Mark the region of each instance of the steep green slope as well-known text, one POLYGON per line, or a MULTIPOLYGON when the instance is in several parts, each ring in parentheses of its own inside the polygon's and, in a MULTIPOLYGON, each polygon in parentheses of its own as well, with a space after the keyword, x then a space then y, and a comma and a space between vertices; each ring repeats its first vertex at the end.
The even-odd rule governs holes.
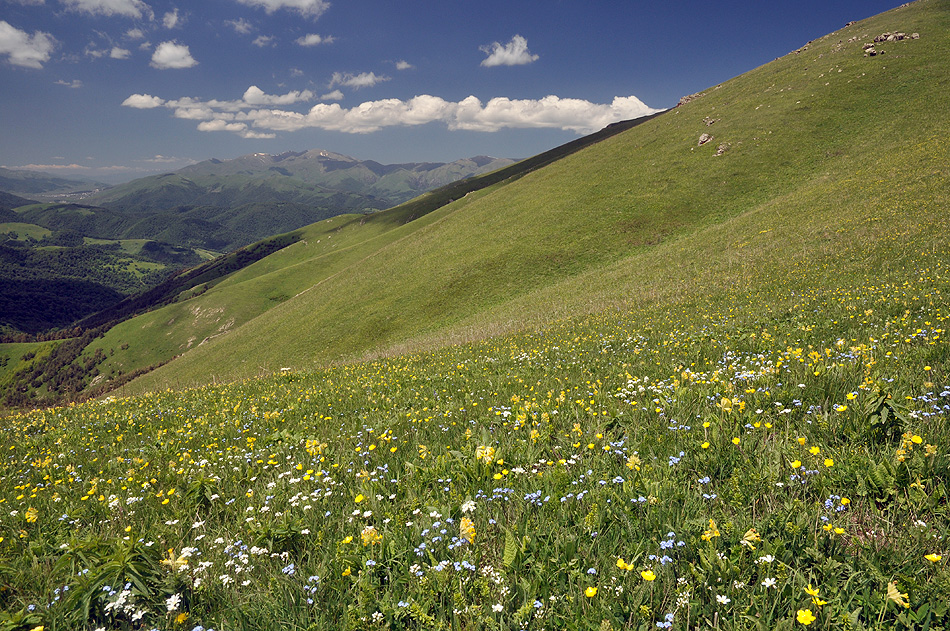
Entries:
POLYGON ((950 29, 946 2, 920 2, 847 27, 767 65, 721 85, 676 110, 537 171, 475 199, 450 205, 433 221, 402 241, 387 246, 223 337, 197 348, 139 382, 141 388, 204 382, 211 377, 233 379, 284 366, 305 368, 419 340, 434 344, 455 334, 477 337, 604 306, 609 300, 632 301, 707 291, 699 279, 706 264, 735 264, 738 283, 771 282, 757 267, 768 264, 779 273, 795 259, 807 262, 851 243, 856 258, 835 264, 860 267, 873 261, 874 244, 904 223, 900 212, 884 212, 883 200, 896 199, 913 214, 914 231, 929 224, 924 214, 945 211, 946 153, 938 139, 946 135, 950 120, 945 108, 937 108, 950 74, 941 57, 950 29), (891 30, 920 36, 878 45, 884 55, 866 57, 862 45, 891 30), (928 200, 908 209, 906 200, 928 200), (703 133, 714 139, 700 144, 703 133))

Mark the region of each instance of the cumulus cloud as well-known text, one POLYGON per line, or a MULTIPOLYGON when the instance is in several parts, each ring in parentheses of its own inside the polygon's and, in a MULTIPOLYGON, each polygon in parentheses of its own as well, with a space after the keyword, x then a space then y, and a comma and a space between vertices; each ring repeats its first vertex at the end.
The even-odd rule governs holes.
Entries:
POLYGON ((163 25, 168 29, 172 29, 183 24, 183 19, 179 16, 178 9, 176 8, 170 12, 166 12, 163 17, 163 25))
POLYGON ((198 124, 197 129, 200 131, 228 131, 237 132, 244 131, 247 127, 247 125, 243 123, 233 123, 220 119, 214 119, 209 121, 204 121, 198 124))
POLYGON ((288 105, 303 101, 308 101, 312 99, 314 95, 310 90, 298 91, 292 91, 282 95, 268 95, 256 86, 250 86, 243 95, 243 101, 248 104, 256 106, 263 105, 288 105))
POLYGON ((220 119, 216 119, 209 121, 204 121, 197 126, 197 130, 206 132, 219 131, 228 131, 236 133, 243 138, 254 139, 268 139, 275 138, 277 134, 260 132, 248 129, 244 123, 235 123, 220 119))
POLYGON ((125 38, 134 41, 140 40, 145 38, 145 34, 143 30, 139 28, 133 28, 126 31, 125 38))
POLYGON ((342 100, 344 98, 344 94, 339 90, 337 89, 322 95, 318 99, 328 101, 338 100, 342 100))
POLYGON ((113 47, 110 52, 109 56, 114 59, 125 59, 129 58, 131 54, 129 50, 118 47, 113 47))
POLYGON ((396 62, 395 66, 397 70, 405 70, 412 69, 415 67, 405 60, 401 60, 396 62))
POLYGON ((150 109, 162 106, 166 102, 159 97, 145 94, 133 94, 123 101, 121 105, 138 109, 150 109))
POLYGON ((233 28, 236 33, 245 35, 250 33, 254 28, 251 22, 243 18, 241 18, 234 20, 226 20, 225 23, 233 28))
POLYGON ((318 34, 308 34, 295 40, 298 45, 306 47, 310 47, 322 44, 330 44, 336 39, 331 36, 324 37, 318 34))
POLYGON ((134 18, 153 17, 153 13, 149 6, 141 0, 62 0, 60 1, 70 9, 95 15, 99 14, 108 16, 117 15, 134 18))
POLYGON ((515 35, 509 43, 504 45, 496 41, 490 45, 480 47, 480 50, 488 55, 480 64, 485 67, 522 65, 529 64, 537 60, 539 56, 529 52, 527 46, 527 40, 520 35, 515 35))
POLYGON ((355 75, 348 73, 343 73, 335 72, 332 77, 328 87, 331 88, 338 86, 351 87, 355 89, 374 86, 378 83, 391 80, 385 76, 379 76, 372 72, 362 73, 355 75))
POLYGON ((254 39, 252 43, 254 45, 262 48, 269 45, 272 45, 275 39, 273 36, 269 36, 261 35, 254 39))
POLYGON ((158 69, 179 69, 194 67, 198 62, 192 57, 188 46, 169 41, 165 41, 158 45, 153 53, 150 65, 158 69))
POLYGON ((8 62, 18 66, 37 69, 42 68, 42 64, 48 61, 57 41, 49 34, 41 31, 36 31, 31 35, 14 27, 5 21, 0 20, 0 55, 8 55, 8 62))
MULTIPOLYGON (((599 103, 550 95, 540 99, 513 99, 498 96, 484 103, 474 95, 456 102, 429 95, 420 95, 407 100, 385 99, 364 102, 351 108, 344 108, 338 103, 317 103, 305 111, 295 111, 289 106, 314 99, 314 94, 308 90, 292 91, 282 95, 269 95, 256 86, 249 86, 241 99, 231 101, 203 100, 187 97, 168 101, 147 94, 133 94, 122 105, 142 109, 162 107, 172 110, 176 118, 200 121, 197 128, 201 131, 223 131, 235 133, 246 138, 273 137, 273 132, 291 132, 307 129, 319 129, 349 133, 371 133, 385 128, 441 123, 451 130, 492 132, 507 128, 543 128, 567 130, 580 134, 591 133, 617 121, 637 118, 661 111, 647 106, 635 96, 617 96, 609 103, 599 103)), ((342 94, 336 91, 318 97, 321 102, 342 98, 342 94)))
POLYGON ((258 8, 262 8, 269 14, 270 14, 282 9, 287 9, 295 11, 306 17, 318 18, 330 5, 326 0, 236 0, 241 4, 252 7, 258 8))

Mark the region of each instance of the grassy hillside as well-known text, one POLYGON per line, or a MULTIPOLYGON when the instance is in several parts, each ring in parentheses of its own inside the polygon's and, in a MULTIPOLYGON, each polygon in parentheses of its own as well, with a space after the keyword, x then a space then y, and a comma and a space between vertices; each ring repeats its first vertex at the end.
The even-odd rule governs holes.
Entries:
POLYGON ((831 35, 677 109, 511 182, 481 190, 405 224, 392 214, 314 224, 296 242, 181 303, 125 323, 129 337, 182 340, 165 318, 184 318, 197 336, 218 327, 197 321, 257 309, 270 291, 306 284, 304 289, 148 376, 175 386, 273 369, 270 377, 108 399, 11 415, 0 428, 0 629, 390 629, 501 629, 943 630, 950 627, 950 341, 950 237, 945 228, 950 207, 949 114, 927 105, 946 83, 942 51, 950 37, 950 2, 922 0, 831 35), (885 57, 863 57, 861 44, 886 31, 920 32, 919 39, 880 45, 885 57), (303 371, 291 367, 361 353, 380 356, 303 371), (150 322, 155 333, 136 333, 131 326, 150 322), (699 133, 717 136, 700 147, 699 133))
MULTIPOLYGON (((939 140, 950 124, 945 110, 935 107, 948 76, 939 52, 948 34, 946 7, 938 2, 902 9, 853 25, 734 80, 707 90, 705 95, 681 107, 480 196, 450 204, 424 224, 406 226, 413 237, 385 244, 299 294, 222 337, 194 349, 139 382, 142 389, 243 377, 282 367, 304 368, 391 349, 480 337, 610 305, 720 290, 724 283, 770 282, 761 265, 783 275, 788 265, 885 241, 906 218, 897 205, 915 199, 913 231, 940 217, 947 155, 939 140), (885 31, 920 32, 920 38, 883 44, 884 55, 865 57, 862 45, 885 31), (711 134, 714 140, 699 145, 702 134, 711 134)), ((858 256, 841 264, 863 269, 882 262, 858 256)), ((280 286, 279 270, 270 283, 280 286)))

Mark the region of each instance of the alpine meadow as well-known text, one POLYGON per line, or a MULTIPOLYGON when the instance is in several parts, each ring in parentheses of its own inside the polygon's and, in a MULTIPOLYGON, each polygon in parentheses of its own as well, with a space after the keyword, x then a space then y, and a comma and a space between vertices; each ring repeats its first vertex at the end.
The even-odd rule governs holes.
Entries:
POLYGON ((28 382, 39 402, 58 393, 50 366, 81 372, 68 404, 9 409, 0 426, 0 631, 73 630, 247 631, 260 629, 619 630, 949 629, 950 625, 950 302, 950 63, 950 0, 919 0, 833 32, 757 69, 683 99, 675 108, 375 213, 340 215, 260 243, 162 290, 161 298, 94 323, 85 337, 0 345, 0 386, 28 382))

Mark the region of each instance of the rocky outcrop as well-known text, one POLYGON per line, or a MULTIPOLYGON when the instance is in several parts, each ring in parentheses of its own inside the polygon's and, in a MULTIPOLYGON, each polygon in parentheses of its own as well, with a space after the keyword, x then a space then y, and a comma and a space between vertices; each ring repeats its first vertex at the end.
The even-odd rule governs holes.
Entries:
POLYGON ((705 93, 695 93, 693 94, 684 96, 680 98, 677 104, 677 107, 683 105, 701 97, 705 96, 705 93))
POLYGON ((915 40, 920 38, 919 33, 913 33, 909 34, 902 32, 886 32, 875 37, 872 42, 863 44, 864 57, 871 57, 884 54, 885 50, 878 50, 875 45, 885 43, 896 42, 904 40, 915 40))
POLYGON ((902 32, 887 32, 875 37, 873 41, 875 43, 900 41, 906 39, 919 39, 920 37, 919 33, 913 33, 909 35, 902 32))

